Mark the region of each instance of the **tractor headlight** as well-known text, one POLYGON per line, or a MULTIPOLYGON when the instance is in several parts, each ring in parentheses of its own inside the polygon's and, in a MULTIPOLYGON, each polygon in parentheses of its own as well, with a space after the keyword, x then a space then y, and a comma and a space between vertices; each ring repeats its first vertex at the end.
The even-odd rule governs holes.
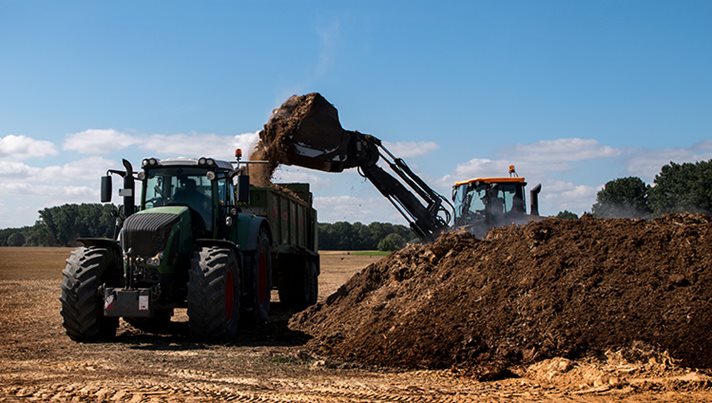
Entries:
POLYGON ((163 252, 160 252, 154 256, 149 258, 146 260, 146 264, 150 266, 156 266, 154 267, 160 266, 161 261, 163 256, 163 252))
POLYGON ((216 176, 215 172, 211 171, 208 171, 206 174, 207 179, 211 180, 211 181, 215 179, 216 177, 216 176))
POLYGON ((201 157, 200 159, 199 157, 198 164, 201 165, 205 165, 207 161, 205 157, 201 157))
POLYGON ((158 159, 154 158, 147 158, 142 161, 142 167, 150 166, 154 166, 158 165, 158 159))
POLYGON ((211 158, 208 158, 206 161, 207 164, 211 166, 215 165, 215 160, 211 158))

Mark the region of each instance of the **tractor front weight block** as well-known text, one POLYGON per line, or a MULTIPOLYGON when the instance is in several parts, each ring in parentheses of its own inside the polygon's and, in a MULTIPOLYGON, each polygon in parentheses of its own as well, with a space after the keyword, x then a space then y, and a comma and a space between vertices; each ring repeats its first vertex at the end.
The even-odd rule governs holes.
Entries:
POLYGON ((153 301, 151 295, 151 288, 126 289, 120 288, 106 288, 104 291, 104 316, 109 317, 130 317, 145 318, 153 316, 153 301))

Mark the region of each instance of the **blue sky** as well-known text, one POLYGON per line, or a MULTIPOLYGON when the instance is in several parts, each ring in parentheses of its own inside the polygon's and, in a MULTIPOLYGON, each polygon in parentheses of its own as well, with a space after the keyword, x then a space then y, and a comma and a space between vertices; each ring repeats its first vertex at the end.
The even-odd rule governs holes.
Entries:
MULTIPOLYGON (((275 106, 293 94, 318 91, 338 107, 343 126, 382 138, 435 188, 447 195, 455 179, 506 173, 506 164, 515 163, 531 185, 542 182, 542 211, 550 215, 567 208, 579 214, 591 208, 597 190, 611 178, 636 175, 650 183, 663 163, 712 159, 712 2, 706 1, 475 1, 427 2, 423 1, 105 2, 0 1, 0 227, 32 224, 41 208, 66 202, 98 201, 98 176, 126 157, 138 164, 144 156, 230 156, 234 145, 249 146, 275 106)), ((287 167, 278 174, 279 179, 311 181, 322 221, 402 221, 384 199, 354 173, 335 175, 287 167)))

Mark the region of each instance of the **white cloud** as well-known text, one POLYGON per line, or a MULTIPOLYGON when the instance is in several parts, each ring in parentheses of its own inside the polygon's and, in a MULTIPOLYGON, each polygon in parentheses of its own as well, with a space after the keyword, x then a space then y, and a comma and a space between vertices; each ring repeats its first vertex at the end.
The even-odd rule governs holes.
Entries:
POLYGON ((475 158, 456 166, 454 176, 461 179, 467 179, 471 177, 491 177, 502 176, 508 172, 508 168, 509 162, 505 160, 493 160, 487 159, 475 158))
POLYGON ((56 154, 57 150, 52 142, 42 140, 38 140, 22 135, 13 135, 11 134, 0 138, 0 158, 11 160, 22 160, 27 158, 42 157, 56 154))
POLYGON ((569 138, 563 138, 559 139, 539 141, 531 144, 519 144, 515 146, 513 151, 507 154, 516 155, 518 160, 529 161, 564 162, 580 161, 585 160, 612 157, 620 155, 622 151, 613 147, 602 145, 595 139, 569 138))
POLYGON ((631 175, 637 176, 649 183, 653 181, 654 177, 660 172, 662 166, 671 162, 680 163, 712 159, 712 141, 707 141, 685 148, 669 148, 658 150, 636 150, 631 152, 632 156, 628 159, 627 170, 631 175))
POLYGON ((140 137, 110 129, 90 129, 84 131, 68 135, 65 140, 63 146, 64 150, 76 151, 84 154, 101 155, 110 153, 117 150, 125 148, 140 142, 140 137))
POLYGON ((340 221, 359 222, 367 224, 375 221, 405 224, 405 220, 385 198, 381 197, 358 197, 347 195, 339 195, 335 196, 314 197, 314 206, 318 213, 318 218, 319 222, 333 222, 340 221))
POLYGON ((546 180, 542 185, 542 191, 539 196, 540 200, 539 207, 541 213, 545 215, 554 215, 560 211, 567 210, 577 213, 579 215, 586 211, 590 211, 595 199, 596 195, 602 186, 592 186, 576 184, 570 182, 555 180, 546 180))
POLYGON ((96 180, 110 168, 118 165, 113 161, 99 157, 90 157, 60 165, 52 165, 44 167, 36 167, 21 163, 9 161, 0 161, 0 176, 5 177, 0 185, 6 191, 25 191, 30 190, 38 184, 67 185, 75 185, 79 182, 90 180, 96 180))
POLYGON ((396 142, 384 142, 383 143, 386 149, 387 149, 394 155, 399 158, 412 158, 424 155, 437 149, 438 147, 437 143, 433 142, 418 142, 414 141, 396 142))
POLYGON ((124 133, 113 129, 91 129, 68 135, 64 142, 64 149, 79 152, 84 154, 103 155, 118 150, 133 146, 137 146, 153 156, 162 158, 179 157, 193 157, 208 156, 219 159, 233 160, 235 148, 242 148, 245 156, 258 141, 258 133, 254 132, 235 135, 224 135, 193 133, 189 134, 153 134, 145 135, 124 133))
POLYGON ((105 173, 108 168, 120 168, 116 162, 99 157, 89 157, 63 164, 51 165, 45 167, 35 166, 9 161, 0 161, 0 189, 5 205, 4 211, 0 215, 0 228, 14 226, 29 225, 37 219, 37 211, 45 207, 60 205, 67 203, 99 203, 99 177, 105 173))
POLYGON ((33 168, 26 164, 21 162, 7 161, 0 161, 0 177, 23 177, 28 175, 32 173, 35 168, 33 168))
POLYGON ((258 132, 245 133, 232 136, 227 136, 211 134, 156 134, 147 136, 140 144, 141 148, 150 152, 159 157, 199 157, 203 156, 226 160, 233 160, 235 148, 241 148, 245 157, 258 141, 258 132))
POLYGON ((100 157, 90 157, 60 165, 54 165, 40 168, 34 176, 33 180, 49 183, 66 184, 75 184, 79 181, 89 180, 93 180, 97 182, 97 189, 100 176, 104 175, 107 169, 116 168, 122 168, 122 166, 116 162, 100 157))

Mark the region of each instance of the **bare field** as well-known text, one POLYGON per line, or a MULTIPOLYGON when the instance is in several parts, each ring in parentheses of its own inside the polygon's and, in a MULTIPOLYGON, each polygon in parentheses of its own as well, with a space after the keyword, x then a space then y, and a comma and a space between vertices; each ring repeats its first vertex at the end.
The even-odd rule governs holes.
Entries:
MULTIPOLYGON (((520 377, 493 382, 479 382, 456 371, 400 371, 368 369, 349 364, 331 362, 308 354, 302 346, 309 336, 286 329, 288 314, 273 303, 273 321, 265 327, 244 329, 236 345, 226 346, 195 343, 188 338, 184 312, 179 312, 170 331, 163 334, 143 334, 123 322, 113 343, 74 343, 64 334, 59 313, 59 280, 69 248, 0 248, 0 401, 30 400, 85 401, 206 401, 210 400, 267 401, 486 401, 499 400, 537 401, 546 400, 607 401, 613 399, 680 401, 712 401, 712 380, 705 374, 672 366, 668 362, 626 363, 611 358, 606 362, 571 362, 561 359, 549 360, 521 370, 520 377)), ((320 298, 326 298, 354 273, 381 257, 351 255, 345 252, 321 252, 320 298)))

